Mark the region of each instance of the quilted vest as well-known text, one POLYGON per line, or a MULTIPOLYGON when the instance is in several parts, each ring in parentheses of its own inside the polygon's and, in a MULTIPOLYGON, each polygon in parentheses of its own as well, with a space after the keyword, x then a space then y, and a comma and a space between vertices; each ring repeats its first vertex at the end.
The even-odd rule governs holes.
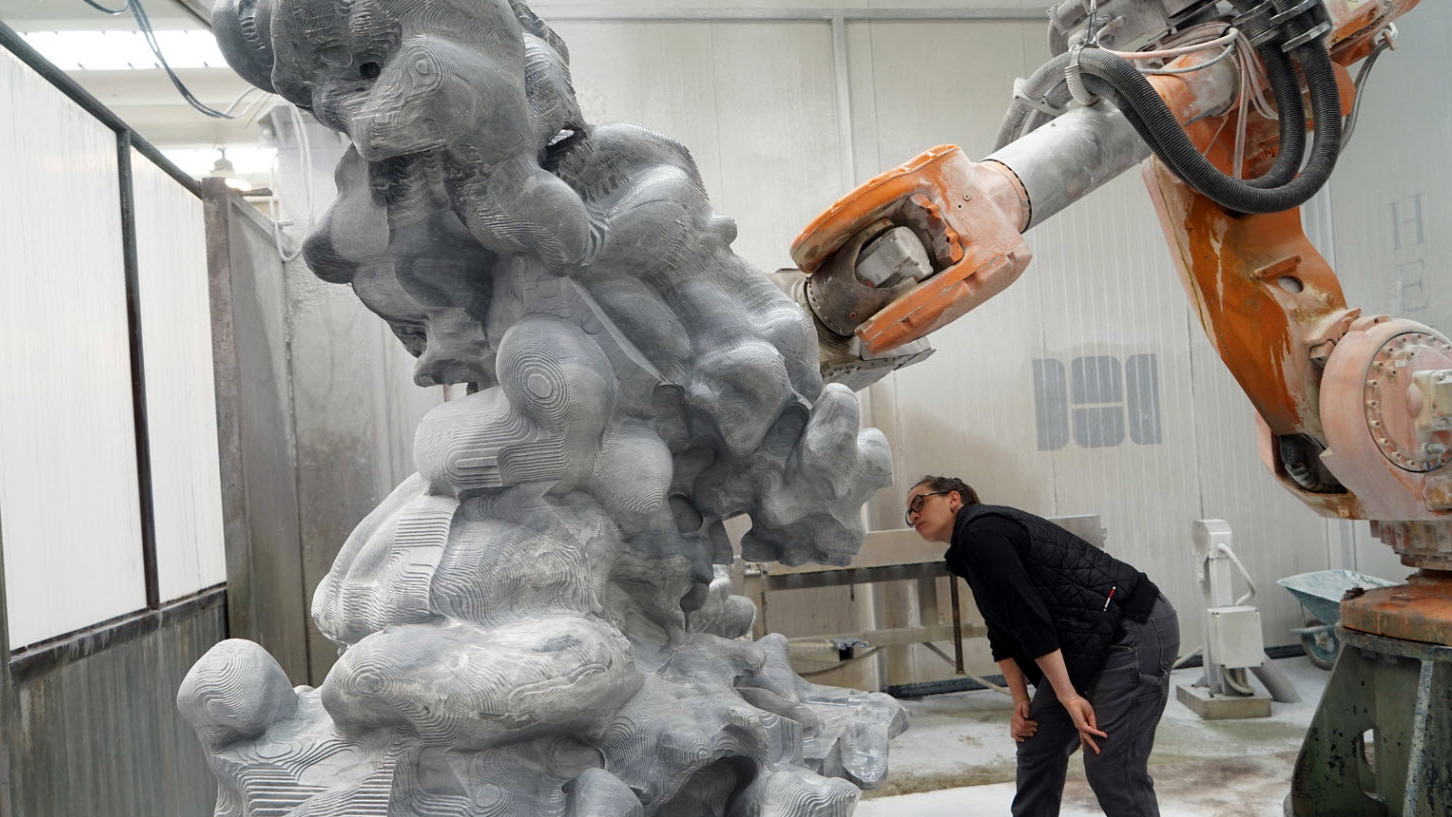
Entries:
MULTIPOLYGON (((1078 690, 1087 690, 1102 668, 1110 646, 1122 637, 1122 611, 1118 603, 1132 597, 1144 574, 1060 527, 1027 512, 1005 506, 975 505, 961 510, 955 523, 954 546, 972 520, 989 514, 1016 521, 1027 532, 1027 551, 1019 554, 1030 581, 1049 611, 1070 678, 1078 690)), ((1029 678, 1037 682, 1041 672, 1029 657, 1021 656, 1017 659, 1029 678)))

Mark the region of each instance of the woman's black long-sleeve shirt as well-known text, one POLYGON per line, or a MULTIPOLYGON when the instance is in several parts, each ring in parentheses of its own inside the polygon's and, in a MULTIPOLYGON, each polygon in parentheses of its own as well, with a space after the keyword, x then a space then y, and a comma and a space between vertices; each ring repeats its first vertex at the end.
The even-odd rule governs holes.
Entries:
POLYGON ((1022 665, 1026 658, 1037 674, 1037 667, 1032 660, 1060 649, 1061 645, 1048 609, 1030 581, 1019 554, 1027 550, 1027 534, 1020 525, 1004 517, 984 516, 973 520, 969 530, 973 540, 961 547, 956 543, 945 555, 950 571, 965 578, 986 624, 989 643, 995 661, 1013 657, 1022 665))

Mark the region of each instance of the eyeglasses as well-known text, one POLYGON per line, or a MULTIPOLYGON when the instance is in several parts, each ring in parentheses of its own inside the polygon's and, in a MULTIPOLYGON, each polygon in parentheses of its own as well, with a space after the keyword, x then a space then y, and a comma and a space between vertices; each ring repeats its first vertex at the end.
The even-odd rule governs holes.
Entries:
POLYGON ((913 527, 913 519, 914 515, 920 514, 927 498, 933 496, 944 495, 952 492, 950 491, 937 491, 917 495, 912 498, 909 503, 904 516, 905 521, 908 527, 913 527))

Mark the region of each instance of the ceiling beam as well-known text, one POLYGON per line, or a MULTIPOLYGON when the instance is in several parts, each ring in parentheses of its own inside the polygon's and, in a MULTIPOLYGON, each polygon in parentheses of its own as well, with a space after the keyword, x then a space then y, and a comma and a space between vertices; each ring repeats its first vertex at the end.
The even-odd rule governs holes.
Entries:
POLYGON ((171 0, 194 17, 205 27, 210 29, 211 10, 215 0, 171 0))

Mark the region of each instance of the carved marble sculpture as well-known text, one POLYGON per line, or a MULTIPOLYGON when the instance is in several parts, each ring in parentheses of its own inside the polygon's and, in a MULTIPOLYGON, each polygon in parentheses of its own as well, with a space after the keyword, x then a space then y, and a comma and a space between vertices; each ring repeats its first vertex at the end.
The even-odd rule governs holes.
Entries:
POLYGON ((859 792, 885 777, 887 740, 906 725, 901 708, 888 697, 811 685, 789 670, 783 638, 746 639, 755 611, 716 567, 733 558, 722 520, 750 515, 742 546, 746 559, 845 564, 861 543, 860 506, 890 480, 888 451, 879 431, 861 429, 852 393, 820 380, 812 322, 762 275, 730 252, 734 223, 713 213, 689 153, 676 142, 633 125, 589 126, 573 99, 564 43, 519 0, 220 0, 213 25, 231 65, 252 83, 280 94, 353 141, 336 172, 339 197, 305 242, 306 261, 321 279, 348 284, 416 356, 418 384, 469 384, 467 396, 442 404, 421 422, 414 445, 417 470, 355 529, 313 599, 313 620, 344 652, 320 688, 294 687, 262 647, 238 639, 219 643, 190 671, 177 701, 203 742, 219 782, 218 817, 250 815, 799 817, 850 814, 859 792))

